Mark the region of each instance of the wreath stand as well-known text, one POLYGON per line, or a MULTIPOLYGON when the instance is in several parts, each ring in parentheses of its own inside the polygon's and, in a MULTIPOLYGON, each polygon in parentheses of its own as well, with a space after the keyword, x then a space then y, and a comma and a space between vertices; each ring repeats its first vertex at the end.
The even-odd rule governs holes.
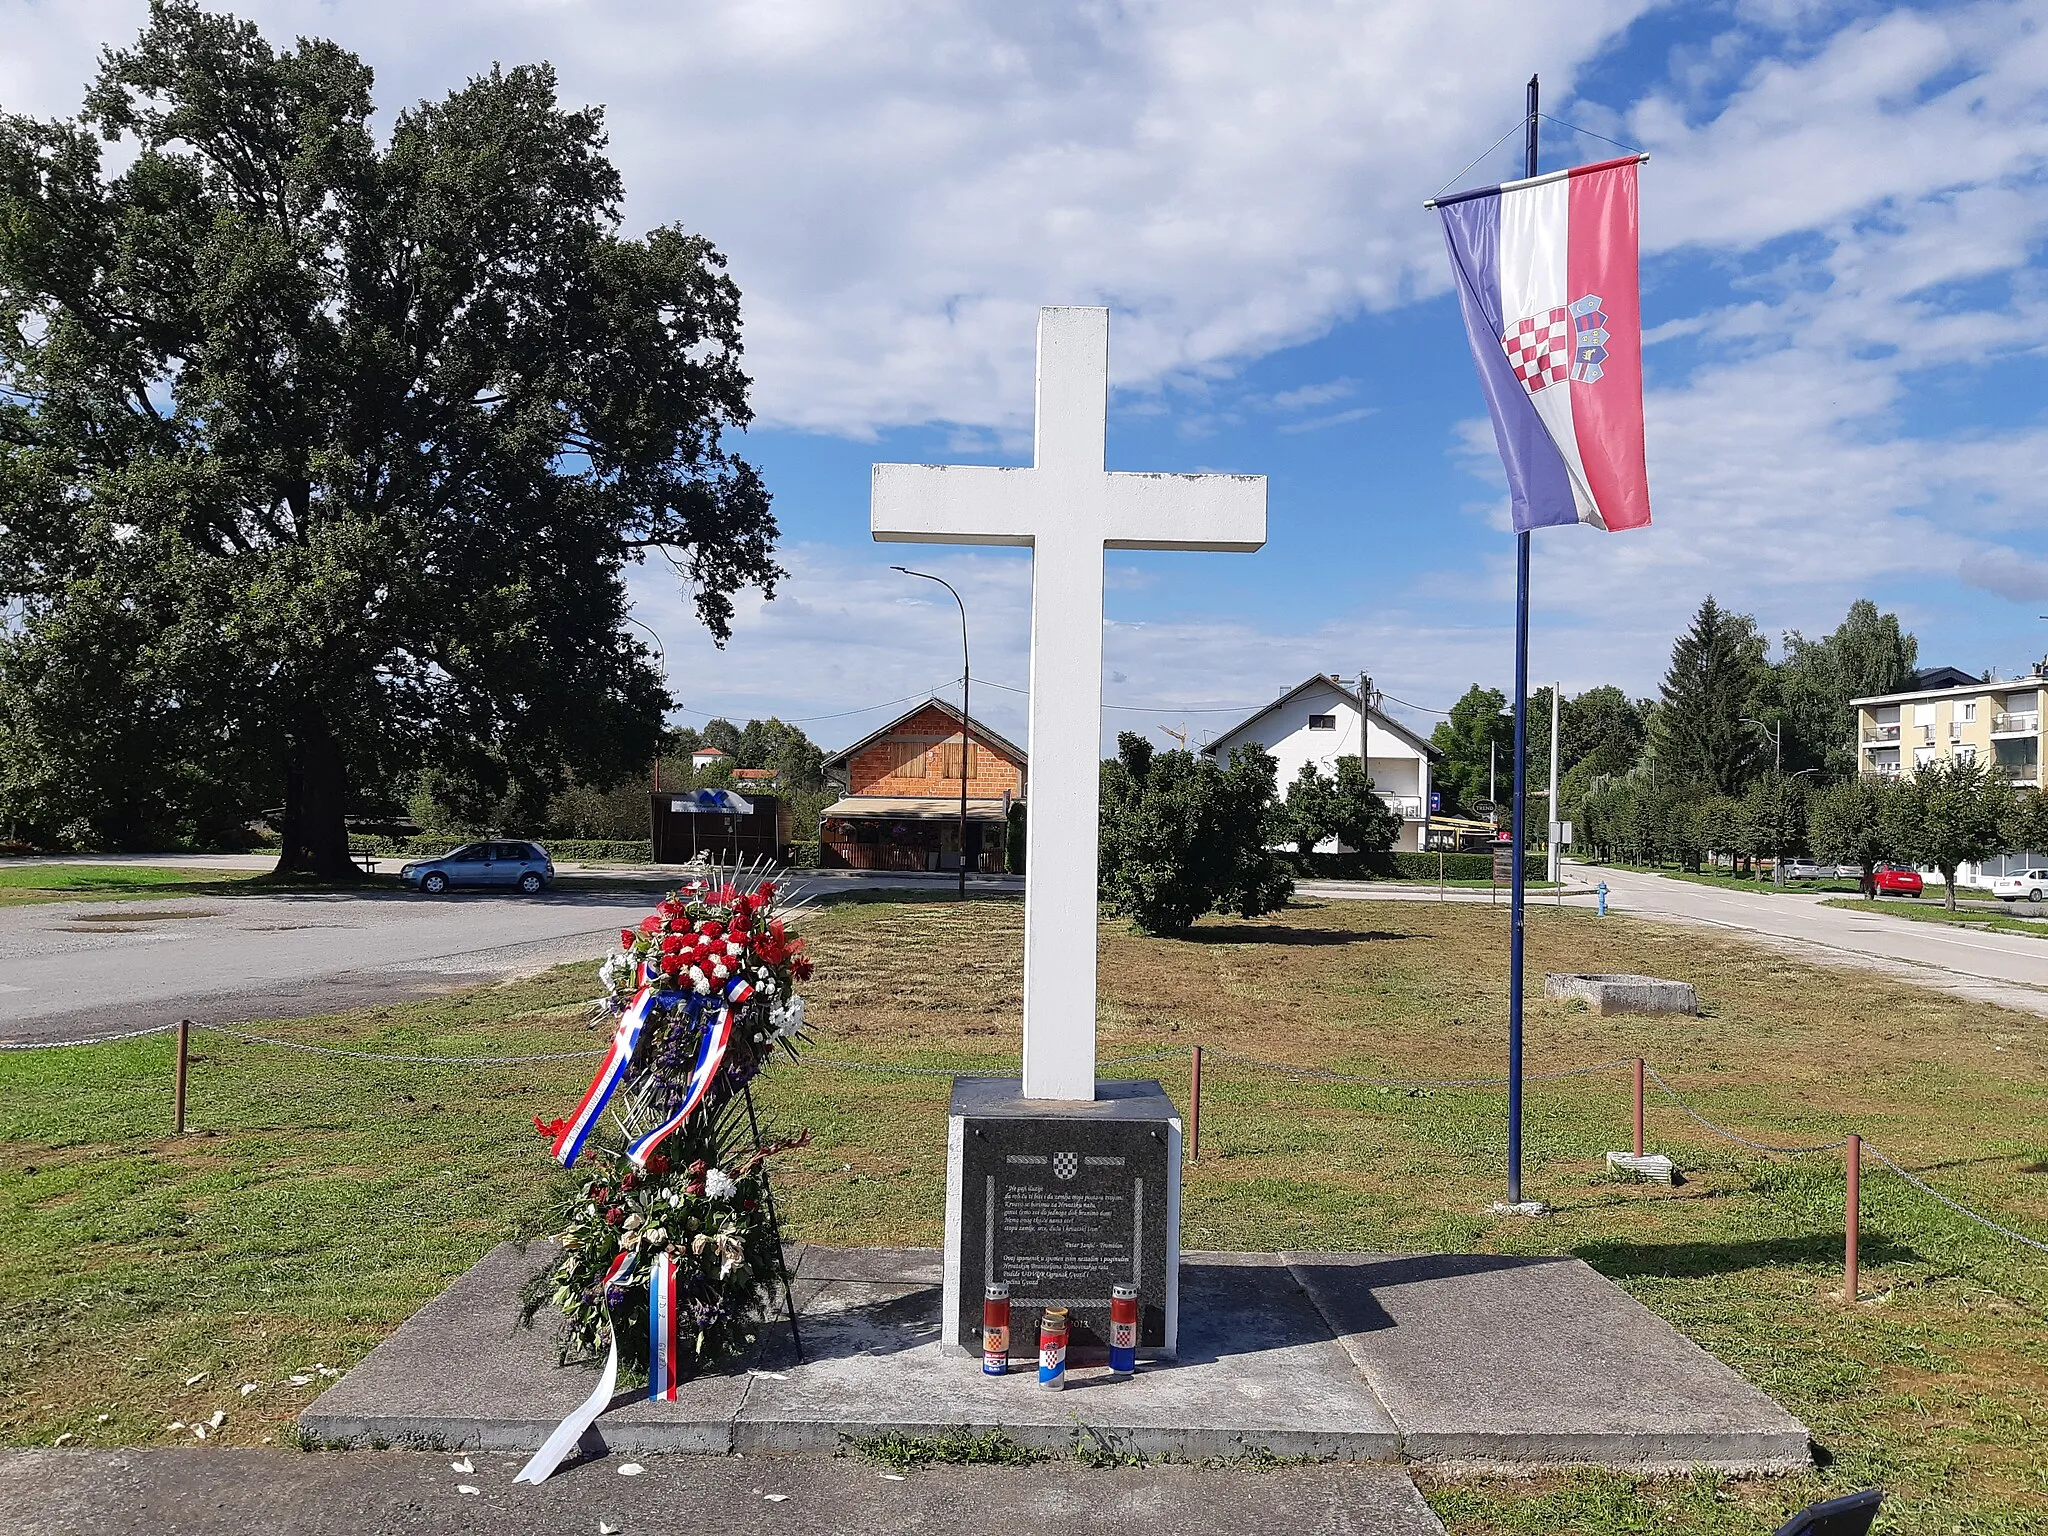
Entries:
MULTIPOLYGON (((802 1363, 803 1351, 793 1290, 767 1161, 765 1157, 759 1165, 768 1218, 773 1236, 777 1267, 783 1291, 792 1340, 798 1362, 802 1363)), ((763 1145, 751 1091, 751 1081, 742 1090, 751 1134, 756 1152, 761 1152, 763 1145)))

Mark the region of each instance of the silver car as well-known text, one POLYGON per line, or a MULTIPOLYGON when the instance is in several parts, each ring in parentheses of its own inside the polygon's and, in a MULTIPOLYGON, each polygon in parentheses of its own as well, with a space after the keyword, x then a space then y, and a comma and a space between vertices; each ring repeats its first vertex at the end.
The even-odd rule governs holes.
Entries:
POLYGON ((407 884, 427 894, 439 895, 455 887, 513 889, 536 895, 552 883, 556 871, 544 847, 528 841, 470 842, 436 859, 405 864, 399 876, 407 884))

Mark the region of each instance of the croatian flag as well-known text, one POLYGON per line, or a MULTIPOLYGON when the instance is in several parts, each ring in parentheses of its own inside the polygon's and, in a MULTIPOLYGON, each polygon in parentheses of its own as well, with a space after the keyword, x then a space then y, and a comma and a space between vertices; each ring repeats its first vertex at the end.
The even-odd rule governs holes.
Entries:
POLYGON ((1613 531, 1650 524, 1644 445, 1638 267, 1637 155, 1437 199, 1469 337, 1511 489, 1515 530, 1577 522, 1613 531))

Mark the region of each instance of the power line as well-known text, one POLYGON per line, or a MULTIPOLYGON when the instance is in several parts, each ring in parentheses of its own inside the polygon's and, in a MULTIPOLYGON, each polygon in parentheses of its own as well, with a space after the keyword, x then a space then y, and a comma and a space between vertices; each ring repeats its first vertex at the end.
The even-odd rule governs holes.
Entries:
MULTIPOLYGON (((832 713, 806 717, 796 717, 785 720, 786 724, 797 724, 842 718, 879 709, 923 697, 934 697, 939 689, 950 686, 956 679, 949 678, 926 688, 893 699, 832 713)), ((677 712, 692 714, 708 720, 729 718, 732 714, 745 713, 749 711, 733 710, 710 712, 677 705, 677 712)))
MULTIPOLYGON (((1119 704, 1105 702, 1101 707, 1106 710, 1143 713, 1239 713, 1260 707, 1252 704, 1237 704, 1220 706, 1192 707, 1175 703, 1119 704)), ((1028 690, 984 678, 984 685, 1020 695, 1028 695, 1028 690)))
MULTIPOLYGON (((1197 706, 1163 702, 1133 704, 1104 702, 1103 710, 1132 713, 1241 714, 1260 707, 1256 704, 1197 706)), ((935 695, 940 689, 950 687, 958 678, 947 678, 929 687, 891 699, 836 712, 805 717, 777 717, 790 724, 802 724, 848 717, 935 695)), ((1376 696, 1432 716, 1448 718, 1450 712, 1417 705, 1376 689, 1376 696)), ((677 712, 690 714, 706 720, 723 719, 749 711, 727 710, 714 712, 678 705, 677 712)), ((984 678, 980 685, 1022 696, 1028 696, 1028 689, 984 678)))

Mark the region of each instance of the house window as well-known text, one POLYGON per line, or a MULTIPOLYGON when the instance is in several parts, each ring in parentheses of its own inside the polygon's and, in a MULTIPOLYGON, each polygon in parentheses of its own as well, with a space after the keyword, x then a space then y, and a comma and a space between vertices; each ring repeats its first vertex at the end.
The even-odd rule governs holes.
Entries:
POLYGON ((896 745, 898 759, 895 775, 905 778, 920 779, 926 776, 926 747, 924 743, 911 741, 899 741, 896 745))
POLYGON ((1965 701, 1960 706, 1960 720, 1967 723, 1976 721, 1977 716, 1977 703, 1973 701, 1965 701))
POLYGON ((1336 716, 1332 714, 1310 714, 1307 721, 1308 729, 1318 731, 1334 731, 1336 727, 1336 716))
POLYGON ((944 744, 942 777, 956 780, 963 777, 962 766, 964 751, 968 768, 967 777, 972 778, 977 756, 971 745, 955 741, 944 744))

